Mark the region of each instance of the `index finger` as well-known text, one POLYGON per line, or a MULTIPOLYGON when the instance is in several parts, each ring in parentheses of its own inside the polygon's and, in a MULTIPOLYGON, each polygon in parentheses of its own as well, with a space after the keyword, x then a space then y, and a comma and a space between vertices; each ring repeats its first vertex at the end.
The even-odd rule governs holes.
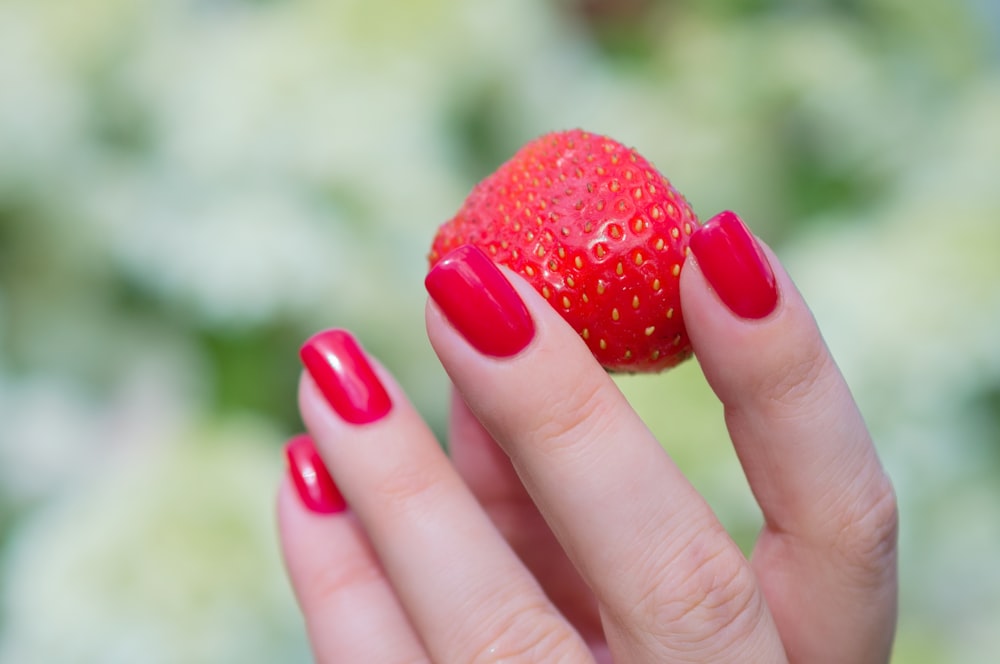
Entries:
POLYGON ((431 343, 467 404, 507 453, 532 498, 601 604, 604 627, 615 657, 624 661, 784 661, 783 650, 750 567, 703 500, 657 442, 576 333, 530 285, 509 271, 501 271, 482 251, 466 246, 443 258, 428 275, 427 284, 433 299, 426 312, 431 343), (520 344, 498 346, 491 337, 496 329, 515 334, 520 344), (529 314, 532 324, 510 324, 519 320, 529 314))

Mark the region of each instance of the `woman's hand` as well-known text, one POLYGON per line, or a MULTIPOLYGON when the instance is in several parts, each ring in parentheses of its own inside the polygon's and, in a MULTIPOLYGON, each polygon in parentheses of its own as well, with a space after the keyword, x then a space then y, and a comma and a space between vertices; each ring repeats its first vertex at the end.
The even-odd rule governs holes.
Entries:
POLYGON ((468 247, 455 251, 428 275, 427 329, 432 343, 454 385, 447 457, 395 381, 343 331, 322 332, 306 343, 299 405, 311 437, 299 437, 288 447, 291 472, 279 495, 279 517, 284 556, 317 658, 320 662, 826 662, 845 664, 888 661, 896 619, 896 504, 864 423, 800 295, 771 252, 761 248, 735 215, 719 215, 696 232, 680 284, 686 326, 707 379, 722 402, 730 435, 766 522, 749 562, 576 335, 529 285, 468 247))

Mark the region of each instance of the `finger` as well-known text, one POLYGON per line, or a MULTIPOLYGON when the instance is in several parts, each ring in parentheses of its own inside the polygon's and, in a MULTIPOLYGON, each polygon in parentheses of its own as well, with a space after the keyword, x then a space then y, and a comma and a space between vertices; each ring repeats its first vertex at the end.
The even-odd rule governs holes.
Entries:
MULTIPOLYGON (((449 454, 456 469, 465 480, 471 491, 486 508, 508 506, 518 515, 526 513, 521 508, 526 506, 537 514, 535 507, 511 464, 509 457, 495 442, 456 391, 452 389, 448 431, 449 454)), ((507 530, 507 520, 501 517, 497 523, 502 532, 507 530)))
POLYGON ((593 650, 604 640, 596 599, 567 556, 519 479, 507 455, 496 443, 457 393, 453 391, 449 428, 450 454, 456 469, 464 479, 491 519, 558 609, 573 625, 593 650))
POLYGON ((497 269, 480 250, 463 246, 441 260, 426 278, 432 300, 426 313, 430 340, 452 380, 475 414, 511 458, 519 476, 577 568, 597 595, 615 658, 624 661, 782 661, 781 646, 748 564, 701 498, 674 465, 579 338, 539 294, 515 274, 497 269), (513 301, 523 301, 534 322, 534 331, 519 348, 496 352, 490 335, 506 328, 513 301))
POLYGON ((279 490, 277 514, 283 555, 296 597, 303 613, 315 657, 318 662, 426 662, 430 661, 382 570, 360 526, 346 508, 308 436, 296 436, 285 446, 290 470, 279 490))
POLYGON ((731 437, 767 523, 752 559, 792 661, 813 662, 886 662, 892 640, 896 611, 896 503, 861 416, 842 377, 829 354, 807 306, 773 254, 759 246, 739 219, 728 212, 710 221, 692 237, 693 260, 682 271, 681 290, 686 323, 696 354, 709 382, 722 401, 731 437))
POLYGON ((519 657, 549 661, 588 661, 584 643, 553 606, 490 521, 450 463, 434 437, 388 373, 373 367, 360 347, 347 332, 333 330, 316 335, 303 346, 302 355, 307 371, 300 384, 299 405, 304 419, 326 463, 365 530, 403 606, 434 661, 493 661, 519 657))

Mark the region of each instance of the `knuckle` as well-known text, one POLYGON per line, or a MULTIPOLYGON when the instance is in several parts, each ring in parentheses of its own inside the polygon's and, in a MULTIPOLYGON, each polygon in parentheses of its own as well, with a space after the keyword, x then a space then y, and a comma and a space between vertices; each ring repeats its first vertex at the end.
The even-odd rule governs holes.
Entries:
POLYGON ((817 338, 809 343, 803 344, 787 355, 775 370, 768 371, 759 380, 755 392, 767 402, 780 408, 790 407, 794 408, 821 398, 832 385, 827 385, 825 379, 830 373, 830 357, 822 340, 817 338))
POLYGON ((334 601, 339 597, 347 595, 369 585, 381 583, 383 579, 382 572, 378 565, 372 558, 364 556, 352 556, 341 560, 334 564, 323 565, 314 574, 307 585, 309 596, 309 603, 324 604, 334 601))
POLYGON ((603 434, 610 428, 612 405, 608 398, 605 385, 597 380, 583 380, 564 390, 546 393, 546 403, 535 409, 539 416, 530 424, 530 436, 550 450, 558 450, 573 446, 580 438, 603 434))
POLYGON ((636 605, 637 623, 674 651, 686 651, 706 655, 707 651, 726 647, 749 636, 765 616, 766 609, 751 568, 742 554, 728 539, 714 532, 697 535, 676 555, 663 557, 662 569, 651 578, 658 579, 636 605))
POLYGON ((899 521, 898 504, 893 487, 887 476, 880 474, 877 479, 868 483, 862 495, 841 512, 837 521, 837 528, 833 543, 833 548, 861 586, 879 585, 886 574, 894 570, 895 566, 899 521))
POLYGON ((463 649, 467 654, 459 657, 454 661, 467 661, 473 664, 512 661, 541 662, 571 662, 579 660, 581 653, 575 634, 548 605, 540 602, 526 603, 520 599, 514 599, 520 606, 511 606, 506 610, 497 611, 495 605, 490 605, 491 621, 475 623, 479 628, 469 632, 476 636, 463 649), (483 624, 489 625, 486 629, 481 628, 483 624))
POLYGON ((371 481, 371 490, 373 494, 378 496, 381 503, 394 510, 403 510, 419 501, 430 492, 438 490, 441 484, 438 477, 420 463, 396 463, 381 472, 379 476, 371 481))

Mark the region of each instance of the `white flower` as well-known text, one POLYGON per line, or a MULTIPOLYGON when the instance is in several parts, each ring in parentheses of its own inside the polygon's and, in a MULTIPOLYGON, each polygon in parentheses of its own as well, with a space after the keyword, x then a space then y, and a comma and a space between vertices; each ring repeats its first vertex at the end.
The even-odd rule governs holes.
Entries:
POLYGON ((251 422, 183 432, 172 444, 121 450, 92 482, 73 486, 15 531, 2 572, 2 602, 6 623, 0 644, 0 660, 7 662, 307 662, 301 622, 280 562, 273 518, 274 491, 283 465, 273 430, 251 422))
POLYGON ((912 162, 896 195, 888 200, 877 218, 830 223, 784 248, 784 261, 812 306, 832 350, 862 406, 900 500, 904 625, 923 624, 937 627, 936 644, 949 652, 948 661, 974 661, 967 654, 995 646, 995 623, 1000 611, 1000 578, 994 560, 999 534, 991 511, 1000 503, 1000 490, 993 480, 996 465, 996 423, 985 410, 1000 381, 1000 352, 996 332, 1000 327, 1000 202, 993 175, 1000 171, 1000 96, 996 82, 971 88, 938 133, 913 141, 912 162))

